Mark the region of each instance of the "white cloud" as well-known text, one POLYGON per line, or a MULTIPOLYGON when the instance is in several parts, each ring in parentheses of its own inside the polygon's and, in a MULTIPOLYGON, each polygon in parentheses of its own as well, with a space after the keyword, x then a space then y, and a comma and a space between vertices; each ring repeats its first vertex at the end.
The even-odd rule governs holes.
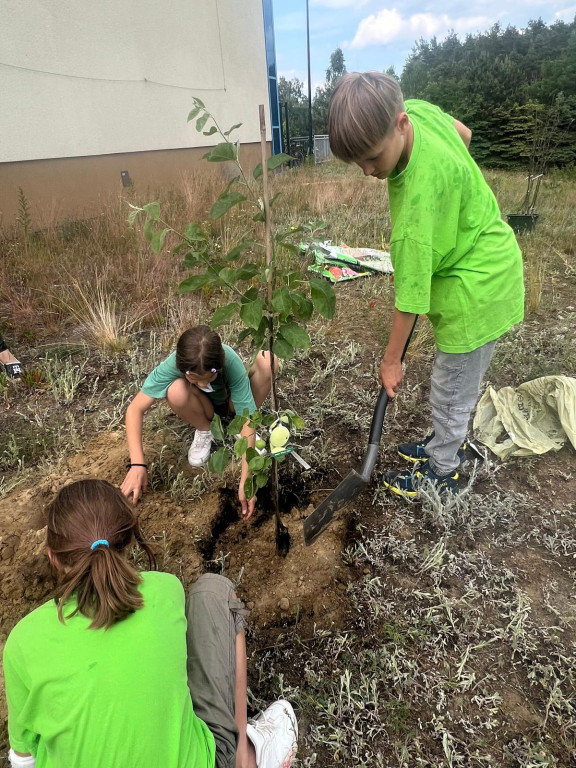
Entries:
POLYGON ((576 5, 572 6, 555 12, 554 17, 556 21, 560 20, 568 22, 571 22, 576 14, 576 5))
POLYGON ((440 38, 444 37, 451 29, 460 34, 490 27, 494 20, 489 17, 480 16, 453 18, 445 14, 419 13, 404 17, 394 8, 384 9, 363 19, 359 24, 355 36, 349 46, 354 49, 360 49, 373 45, 381 45, 400 39, 407 39, 414 40, 422 37, 428 39, 433 36, 440 38))

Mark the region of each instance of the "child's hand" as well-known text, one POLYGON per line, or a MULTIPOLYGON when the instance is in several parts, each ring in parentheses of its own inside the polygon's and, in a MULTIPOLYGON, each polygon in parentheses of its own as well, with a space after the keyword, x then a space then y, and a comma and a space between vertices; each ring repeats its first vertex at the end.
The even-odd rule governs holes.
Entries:
POLYGON ((394 398, 400 387, 403 377, 402 365, 400 361, 390 363, 384 358, 381 363, 379 371, 379 382, 381 386, 385 388, 389 398, 394 398))
POLYGON ((254 511, 256 502, 256 494, 248 501, 244 492, 244 479, 241 479, 239 490, 239 499, 241 507, 241 520, 248 520, 252 515, 254 511))
POLYGON ((147 471, 145 467, 134 466, 129 469, 120 489, 124 496, 128 497, 132 494, 133 497, 132 502, 135 506, 143 492, 147 490, 147 471))

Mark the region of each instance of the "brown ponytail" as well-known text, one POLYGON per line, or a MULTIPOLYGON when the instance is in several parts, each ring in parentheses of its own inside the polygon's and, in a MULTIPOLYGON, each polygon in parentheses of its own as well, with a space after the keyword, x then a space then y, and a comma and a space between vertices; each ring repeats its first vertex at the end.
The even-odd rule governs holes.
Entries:
POLYGON ((207 325, 200 325, 184 332, 178 340, 176 348, 176 367, 182 373, 188 372, 200 375, 214 373, 222 373, 225 365, 225 355, 220 336, 207 325))
POLYGON ((91 619, 90 629, 108 628, 144 605, 138 587, 141 582, 140 574, 127 562, 127 548, 136 542, 147 553, 149 568, 155 568, 155 559, 151 549, 142 536, 137 518, 122 493, 106 481, 93 479, 79 481, 64 487, 48 507, 47 545, 60 572, 62 579, 55 599, 58 606, 58 616, 62 624, 78 612, 91 619), (77 606, 65 618, 63 612, 67 600, 74 595, 77 606), (92 543, 105 540, 109 545, 100 544, 91 550, 92 543))

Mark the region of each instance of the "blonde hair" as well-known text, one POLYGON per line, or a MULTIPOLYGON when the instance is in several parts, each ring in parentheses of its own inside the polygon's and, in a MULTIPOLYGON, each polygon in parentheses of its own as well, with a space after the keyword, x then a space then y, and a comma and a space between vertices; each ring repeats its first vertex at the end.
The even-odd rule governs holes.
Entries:
POLYGON ((343 76, 334 90, 329 104, 328 127, 330 146, 333 153, 336 157, 348 163, 363 157, 384 139, 393 127, 397 116, 404 110, 403 94, 396 79, 383 73, 374 71, 362 73, 348 73, 343 76))

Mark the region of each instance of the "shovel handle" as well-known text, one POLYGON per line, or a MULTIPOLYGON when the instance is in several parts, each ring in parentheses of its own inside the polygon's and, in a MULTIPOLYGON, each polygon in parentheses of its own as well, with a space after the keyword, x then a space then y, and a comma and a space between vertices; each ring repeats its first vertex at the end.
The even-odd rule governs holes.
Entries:
MULTIPOLYGON (((369 445, 378 445, 381 439, 383 427, 383 423, 385 414, 389 400, 389 397, 384 387, 382 387, 379 394, 372 419, 369 437, 369 445)), ((403 362, 413 334, 418 320, 418 314, 415 318, 413 325, 404 347, 401 358, 401 363, 403 362)))

